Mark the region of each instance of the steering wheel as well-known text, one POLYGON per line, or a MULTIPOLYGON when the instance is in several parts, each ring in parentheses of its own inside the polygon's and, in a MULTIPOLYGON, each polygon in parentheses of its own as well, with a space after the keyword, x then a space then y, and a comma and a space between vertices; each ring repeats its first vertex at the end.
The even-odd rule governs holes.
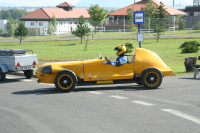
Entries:
POLYGON ((102 59, 102 54, 100 54, 98 58, 98 59, 102 59))

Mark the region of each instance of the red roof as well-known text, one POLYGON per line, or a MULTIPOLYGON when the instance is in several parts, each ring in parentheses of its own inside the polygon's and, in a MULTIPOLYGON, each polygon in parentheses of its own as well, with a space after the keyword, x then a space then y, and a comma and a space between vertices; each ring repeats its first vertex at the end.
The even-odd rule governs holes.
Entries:
MULTIPOLYGON (((131 8, 135 11, 141 10, 141 9, 145 7, 145 3, 146 4, 148 0, 143 0, 138 2, 134 4, 132 4, 130 5, 125 7, 113 12, 108 14, 109 15, 127 15, 127 9, 131 8)), ((164 5, 164 7, 168 13, 168 15, 178 15, 176 14, 182 15, 186 15, 188 14, 184 12, 171 7, 166 5, 164 5)), ((161 3, 154 0, 151 1, 154 3, 154 4, 159 6, 160 4, 161 3)))
MULTIPOLYGON (((62 8, 41 8, 28 14, 21 17, 19 18, 22 19, 48 19, 52 18, 53 14, 57 19, 62 18, 79 18, 82 14, 85 18, 89 18, 90 16, 87 10, 88 9, 80 8, 73 8, 72 11, 67 11, 62 8)), ((60 6, 67 6, 66 4, 68 4, 68 6, 69 6, 74 6, 68 3, 65 2, 59 5, 60 6)))
POLYGON ((62 3, 56 6, 59 7, 73 7, 75 6, 69 3, 65 2, 63 3, 62 3))

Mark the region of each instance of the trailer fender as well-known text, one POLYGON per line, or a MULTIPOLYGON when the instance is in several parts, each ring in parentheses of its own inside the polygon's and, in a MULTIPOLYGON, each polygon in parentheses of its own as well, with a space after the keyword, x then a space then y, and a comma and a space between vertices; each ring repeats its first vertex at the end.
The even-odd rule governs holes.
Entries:
POLYGON ((0 67, 3 73, 9 72, 8 71, 8 69, 6 65, 4 64, 0 64, 0 67))

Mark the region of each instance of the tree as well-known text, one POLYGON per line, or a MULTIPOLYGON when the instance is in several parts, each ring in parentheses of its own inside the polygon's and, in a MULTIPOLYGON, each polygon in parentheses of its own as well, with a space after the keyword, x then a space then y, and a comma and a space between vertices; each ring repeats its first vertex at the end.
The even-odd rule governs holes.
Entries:
POLYGON ((154 4, 152 0, 148 0, 147 3, 146 3, 144 8, 141 9, 145 12, 146 21, 147 20, 149 20, 145 23, 145 27, 148 27, 150 29, 151 24, 150 26, 150 21, 153 17, 154 19, 156 14, 157 5, 154 4))
POLYGON ((200 21, 199 21, 195 24, 194 25, 192 28, 194 30, 200 30, 200 21))
POLYGON ((78 19, 77 24, 77 28, 76 29, 72 31, 72 34, 76 36, 81 38, 81 45, 82 43, 82 38, 87 35, 87 33, 91 32, 90 31, 90 29, 88 25, 87 23, 86 25, 86 19, 81 15, 78 19))
POLYGON ((8 34, 9 37, 13 37, 15 30, 17 26, 17 24, 18 22, 11 18, 10 18, 7 23, 6 27, 8 34))
POLYGON ((135 31, 137 29, 135 25, 133 23, 133 16, 134 18, 133 13, 133 8, 128 8, 127 11, 127 17, 129 26, 127 27, 129 28, 133 31, 135 31))
POLYGON ((161 34, 164 33, 169 25, 169 18, 167 18, 167 12, 164 7, 164 5, 161 1, 160 4, 157 8, 155 15, 155 19, 153 21, 153 28, 155 33, 156 39, 157 37, 157 43, 159 39, 161 34))
POLYGON ((22 22, 20 23, 19 24, 14 33, 14 36, 20 40, 19 46, 21 44, 22 40, 26 38, 28 34, 28 30, 24 25, 22 22))
POLYGON ((10 19, 8 18, 18 19, 18 18, 27 14, 31 12, 29 12, 24 10, 14 9, 10 9, 12 10, 4 10, 0 11, 0 19, 10 19))
POLYGON ((2 35, 4 30, 1 28, 0 29, 0 35, 2 35))
POLYGON ((56 17, 53 15, 48 26, 47 34, 48 33, 50 35, 54 35, 54 34, 57 30, 57 26, 56 17))
POLYGON ((100 26, 101 25, 105 22, 107 14, 107 13, 104 9, 104 8, 99 7, 97 3, 96 5, 92 5, 88 10, 89 15, 90 13, 90 17, 89 21, 91 25, 95 27, 95 34, 96 32, 96 27, 100 26))

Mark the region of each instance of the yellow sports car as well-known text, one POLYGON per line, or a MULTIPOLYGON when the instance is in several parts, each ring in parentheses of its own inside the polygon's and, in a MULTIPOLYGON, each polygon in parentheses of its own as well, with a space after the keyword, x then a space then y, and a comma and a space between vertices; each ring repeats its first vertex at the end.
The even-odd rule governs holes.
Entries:
POLYGON ((174 73, 162 60, 157 54, 149 50, 141 48, 136 48, 133 53, 133 55, 129 56, 129 62, 120 66, 111 65, 106 63, 106 59, 102 59, 102 58, 90 60, 82 61, 60 62, 50 63, 46 63, 42 65, 37 69, 36 74, 39 83, 48 83, 55 84, 56 89, 64 91, 71 91, 77 86, 75 85, 94 84, 115 83, 130 82, 134 82, 138 84, 143 85, 145 88, 152 89, 158 88, 161 85, 163 76, 172 76, 174 73))

